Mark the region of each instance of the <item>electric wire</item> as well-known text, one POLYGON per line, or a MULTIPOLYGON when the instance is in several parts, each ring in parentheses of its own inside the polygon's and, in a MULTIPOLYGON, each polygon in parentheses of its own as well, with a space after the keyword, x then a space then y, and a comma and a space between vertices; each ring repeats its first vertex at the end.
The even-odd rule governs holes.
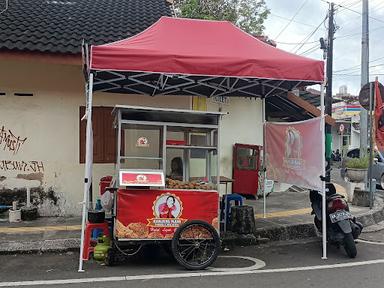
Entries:
POLYGON ((316 45, 299 54, 300 55, 307 55, 319 49, 321 47, 319 46, 321 45, 317 44, 316 45))
POLYGON ((308 1, 309 0, 305 0, 293 16, 289 21, 278 34, 275 38, 276 41, 280 35, 285 31, 292 22, 294 19, 299 13, 308 1))
MULTIPOLYGON (((336 72, 341 72, 351 70, 360 69, 361 64, 357 64, 359 65, 355 65, 350 67, 337 70, 333 71, 335 72, 338 73, 336 72)), ((373 60, 369 61, 369 63, 372 63, 382 59, 384 59, 384 57, 380 57, 378 58, 377 58, 373 60)))
MULTIPOLYGON (((345 8, 345 10, 347 10, 353 12, 357 14, 362 15, 362 13, 358 11, 357 11, 345 6, 343 6, 336 4, 337 6, 345 8)), ((379 19, 375 17, 369 16, 368 14, 368 17, 379 22, 384 23, 384 21, 379 19)))
POLYGON ((295 54, 303 47, 306 42, 307 44, 308 39, 313 36, 326 20, 328 18, 328 14, 321 23, 310 33, 302 40, 301 44, 294 47, 293 48, 291 51, 295 50, 295 54))
MULTIPOLYGON (((302 42, 295 42, 297 43, 291 42, 286 42, 274 41, 278 44, 289 45, 300 45, 304 43, 302 42)), ((316 43, 320 42, 317 40, 315 41, 305 42, 304 45, 307 45, 316 43)))
POLYGON ((290 21, 294 23, 300 24, 306 26, 312 27, 316 27, 317 26, 310 24, 301 22, 294 20, 290 20, 292 19, 282 16, 278 15, 274 13, 270 13, 269 15, 274 16, 278 18, 284 19, 285 20, 290 21))

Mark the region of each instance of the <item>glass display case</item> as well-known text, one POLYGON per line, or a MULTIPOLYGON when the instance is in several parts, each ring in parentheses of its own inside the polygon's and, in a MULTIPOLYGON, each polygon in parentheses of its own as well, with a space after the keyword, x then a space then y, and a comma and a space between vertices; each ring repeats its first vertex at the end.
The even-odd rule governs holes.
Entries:
POLYGON ((217 190, 219 161, 219 122, 223 113, 198 111, 176 110, 129 106, 117 106, 115 109, 118 140, 117 170, 154 171, 162 171, 166 179, 164 188, 175 189, 217 190))

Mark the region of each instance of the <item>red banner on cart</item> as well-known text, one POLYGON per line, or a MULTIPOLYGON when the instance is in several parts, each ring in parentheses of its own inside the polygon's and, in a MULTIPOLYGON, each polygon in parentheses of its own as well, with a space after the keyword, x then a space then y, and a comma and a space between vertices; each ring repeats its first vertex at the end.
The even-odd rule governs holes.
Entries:
POLYGON ((116 237, 124 239, 156 239, 158 240, 171 239, 175 231, 180 225, 188 220, 202 220, 212 225, 218 230, 218 210, 219 196, 217 191, 210 191, 204 192, 200 191, 178 190, 119 190, 117 194, 117 216, 115 228, 116 237))
POLYGON ((124 170, 120 170, 120 186, 156 186, 158 187, 165 186, 164 177, 164 175, 162 171, 136 171, 124 170))
POLYGON ((321 189, 322 185, 320 178, 322 174, 322 162, 324 157, 322 154, 321 118, 312 119, 300 122, 288 123, 274 123, 268 122, 265 124, 266 148, 266 159, 267 179, 295 185, 312 189, 321 189))

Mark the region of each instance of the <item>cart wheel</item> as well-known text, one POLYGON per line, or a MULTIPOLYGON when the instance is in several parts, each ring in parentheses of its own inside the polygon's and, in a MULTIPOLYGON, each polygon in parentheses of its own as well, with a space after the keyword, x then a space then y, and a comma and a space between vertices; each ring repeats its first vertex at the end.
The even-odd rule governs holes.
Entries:
POLYGON ((188 221, 179 227, 175 232, 172 241, 172 253, 179 264, 190 270, 199 270, 204 269, 211 265, 216 259, 220 250, 220 239, 218 234, 214 228, 209 224, 203 221, 195 220, 188 221))

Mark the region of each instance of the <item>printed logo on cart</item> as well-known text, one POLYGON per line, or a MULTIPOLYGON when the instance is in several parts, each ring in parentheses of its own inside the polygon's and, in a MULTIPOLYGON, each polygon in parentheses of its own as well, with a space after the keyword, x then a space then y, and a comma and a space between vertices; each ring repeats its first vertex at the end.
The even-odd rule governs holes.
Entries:
POLYGON ((164 182, 162 173, 155 172, 151 173, 141 173, 125 171, 122 171, 120 175, 120 185, 123 186, 133 186, 138 185, 147 186, 145 185, 152 186, 164 186, 163 182, 164 182))
POLYGON ((147 176, 143 175, 144 174, 140 174, 136 176, 136 179, 137 183, 143 184, 148 183, 148 179, 147 176))
POLYGON ((149 142, 147 138, 145 137, 139 137, 136 142, 136 147, 149 147, 149 142))
POLYGON ((305 169, 304 168, 305 161, 302 158, 303 141, 301 133, 296 129, 291 126, 287 128, 285 138, 285 153, 283 165, 287 168, 297 170, 305 169))
POLYGON ((182 202, 179 197, 174 194, 168 193, 164 193, 157 197, 153 204, 152 210, 155 217, 147 220, 148 222, 147 226, 154 227, 177 227, 188 220, 180 218, 182 214, 183 207, 182 202))

